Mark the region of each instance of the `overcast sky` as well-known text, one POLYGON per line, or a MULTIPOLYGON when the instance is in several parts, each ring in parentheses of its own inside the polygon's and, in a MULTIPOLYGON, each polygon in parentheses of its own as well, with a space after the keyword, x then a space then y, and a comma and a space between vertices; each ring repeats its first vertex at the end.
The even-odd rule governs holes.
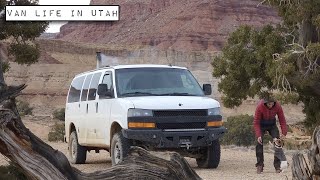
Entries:
MULTIPOLYGON (((42 5, 88 5, 90 4, 90 0, 39 0, 39 4, 42 5)), ((59 32, 60 26, 61 26, 67 22, 53 22, 51 23, 50 23, 49 27, 46 32, 50 32, 54 33, 55 32, 59 32)))

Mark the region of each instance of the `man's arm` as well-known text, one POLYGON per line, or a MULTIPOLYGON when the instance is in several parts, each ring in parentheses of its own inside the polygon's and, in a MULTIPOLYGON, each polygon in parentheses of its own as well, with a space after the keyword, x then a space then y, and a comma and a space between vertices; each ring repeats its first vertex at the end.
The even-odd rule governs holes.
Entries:
POLYGON ((256 109, 254 117, 254 119, 253 123, 256 137, 261 137, 261 131, 260 122, 262 117, 262 113, 260 112, 259 105, 256 109))
POLYGON ((286 120, 284 115, 283 110, 280 104, 279 103, 278 113, 277 113, 281 129, 282 134, 285 136, 287 135, 287 125, 286 120))

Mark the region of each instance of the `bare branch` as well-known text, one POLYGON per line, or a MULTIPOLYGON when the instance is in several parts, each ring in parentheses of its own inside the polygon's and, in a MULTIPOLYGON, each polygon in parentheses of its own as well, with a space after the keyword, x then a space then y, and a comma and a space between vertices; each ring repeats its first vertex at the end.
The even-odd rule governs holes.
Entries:
POLYGON ((258 7, 263 4, 267 1, 268 1, 270 5, 270 1, 268 0, 264 0, 260 2, 257 6, 258 7))
POLYGON ((290 93, 292 92, 292 88, 290 83, 287 78, 285 74, 281 73, 283 72, 283 67, 287 66, 287 65, 283 60, 283 56, 280 56, 282 55, 278 53, 274 53, 272 56, 274 60, 275 61, 279 63, 279 66, 277 68, 275 73, 276 73, 275 77, 276 83, 276 89, 280 89, 280 90, 285 92, 286 93, 290 93))

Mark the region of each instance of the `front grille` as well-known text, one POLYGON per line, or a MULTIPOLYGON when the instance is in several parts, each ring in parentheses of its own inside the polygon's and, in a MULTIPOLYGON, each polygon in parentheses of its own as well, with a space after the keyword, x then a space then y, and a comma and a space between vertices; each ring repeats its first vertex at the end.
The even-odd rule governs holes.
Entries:
POLYGON ((157 128, 160 129, 190 129, 205 128, 206 126, 206 122, 188 122, 184 123, 157 123, 157 128))
POLYGON ((183 116, 207 116, 207 110, 175 110, 171 111, 165 110, 156 110, 158 111, 153 111, 154 117, 166 117, 183 116))

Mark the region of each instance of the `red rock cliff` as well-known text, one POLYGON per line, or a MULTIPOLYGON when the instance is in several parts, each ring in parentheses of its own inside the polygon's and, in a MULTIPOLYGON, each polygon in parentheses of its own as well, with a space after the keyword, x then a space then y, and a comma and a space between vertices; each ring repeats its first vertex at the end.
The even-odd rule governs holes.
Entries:
POLYGON ((247 24, 259 27, 269 23, 273 24, 278 23, 280 19, 274 10, 266 6, 257 6, 260 1, 252 0, 92 0, 90 4, 120 5, 120 21, 114 22, 77 22, 69 23, 61 27, 61 31, 57 38, 69 41, 73 41, 97 43, 109 45, 143 45, 154 46, 162 50, 171 49, 186 51, 192 50, 209 51, 213 51, 220 50, 228 35, 231 32, 241 25, 247 24))

